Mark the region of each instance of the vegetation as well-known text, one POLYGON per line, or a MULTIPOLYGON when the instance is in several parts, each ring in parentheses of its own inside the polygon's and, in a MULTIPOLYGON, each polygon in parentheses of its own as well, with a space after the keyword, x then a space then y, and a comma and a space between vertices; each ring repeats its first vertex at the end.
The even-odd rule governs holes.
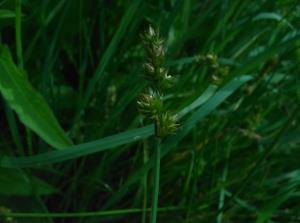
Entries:
POLYGON ((300 223, 300 129, 299 125, 300 117, 300 4, 298 0, 257 1, 219 0, 168 0, 164 1, 120 0, 116 1, 52 0, 0 0, 0 7, 0 199, 0 222, 61 223, 77 222, 82 223, 104 222, 175 223, 215 222, 220 223, 242 222, 271 223, 300 223))

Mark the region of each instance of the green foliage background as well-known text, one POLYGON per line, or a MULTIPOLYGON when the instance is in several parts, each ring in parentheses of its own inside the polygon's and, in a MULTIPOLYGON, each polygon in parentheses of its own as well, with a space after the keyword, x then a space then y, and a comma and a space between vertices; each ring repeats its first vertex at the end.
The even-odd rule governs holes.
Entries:
POLYGON ((186 223, 203 222, 227 223, 231 222, 290 223, 299 222, 300 214, 300 146, 299 109, 300 99, 300 3, 296 0, 261 1, 245 0, 169 0, 163 1, 121 0, 117 1, 51 0, 0 0, 0 92, 0 222, 149 222, 153 181, 153 124, 145 122, 137 110, 136 100, 148 84, 143 77, 142 64, 146 61, 140 35, 150 24, 159 29, 167 50, 166 63, 172 74, 176 76, 176 84, 164 96, 164 106, 179 117, 180 128, 177 133, 165 139, 161 146, 162 152, 158 217, 157 222, 169 223, 178 222, 186 223), (212 55, 216 56, 217 69, 206 59, 212 55))

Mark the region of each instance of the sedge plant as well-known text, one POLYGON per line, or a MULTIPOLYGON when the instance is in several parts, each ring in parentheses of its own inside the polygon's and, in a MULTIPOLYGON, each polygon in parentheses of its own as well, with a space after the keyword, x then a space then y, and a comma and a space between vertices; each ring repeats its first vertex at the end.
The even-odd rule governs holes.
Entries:
POLYGON ((156 223, 158 203, 159 191, 160 164, 161 142, 167 136, 175 132, 178 127, 176 117, 164 108, 163 103, 163 94, 165 90, 173 85, 173 78, 169 73, 168 69, 165 68, 165 56, 164 41, 159 37, 159 32, 150 26, 148 30, 141 36, 147 57, 147 62, 143 65, 145 78, 149 81, 149 88, 143 93, 142 93, 137 103, 140 112, 148 119, 155 123, 155 144, 154 158, 155 162, 154 167, 154 180, 151 215, 150 222, 152 223, 156 223))
POLYGON ((0 222, 8 221, 37 223, 60 222, 88 223, 99 222, 131 222, 148 223, 148 213, 152 222, 174 223, 218 222, 295 222, 299 218, 300 206, 298 200, 300 180, 299 163, 299 107, 300 95, 299 86, 300 32, 299 1, 292 0, 264 1, 144 1, 140 0, 124 1, 34 1, 17 0, 0 2, 0 104, 0 127, 0 222), (149 82, 141 82, 138 74, 144 57, 141 53, 141 41, 135 33, 146 23, 158 23, 163 42, 155 29, 148 29, 143 38, 147 58, 144 65, 144 76, 149 82), (174 89, 167 90, 174 82, 166 67, 180 75, 174 89), (144 127, 137 128, 140 116, 136 112, 136 101, 138 97, 140 112, 143 116, 144 127), (174 135, 168 135, 176 130, 176 118, 180 119, 180 130, 174 135), (163 168, 159 170, 160 162, 165 156, 163 168), (176 117, 170 113, 174 108, 178 111, 176 117), (11 56, 4 52, 6 47, 10 50, 11 56), (147 176, 152 174, 156 176, 148 180, 147 176), (164 45, 168 46, 167 57, 164 45))

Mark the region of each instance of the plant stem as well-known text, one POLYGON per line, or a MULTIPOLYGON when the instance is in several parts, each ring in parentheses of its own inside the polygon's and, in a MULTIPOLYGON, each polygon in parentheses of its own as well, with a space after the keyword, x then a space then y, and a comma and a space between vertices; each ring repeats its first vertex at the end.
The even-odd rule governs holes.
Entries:
MULTIPOLYGON (((106 216, 115 216, 120 215, 135 214, 140 213, 145 210, 141 208, 138 208, 134 209, 126 209, 114 210, 106 211, 86 212, 72 212, 40 213, 13 213, 15 212, 7 213, 0 213, 0 221, 2 217, 25 218, 66 218, 85 217, 106 216)), ((160 208, 156 211, 162 212, 166 212, 179 211, 185 210, 185 207, 162 207, 164 208, 160 208)), ((148 212, 150 211, 149 207, 146 211, 148 212)))
POLYGON ((23 68, 23 60, 22 51, 22 47, 21 32, 22 34, 21 25, 21 0, 16 0, 15 3, 15 11, 16 15, 15 20, 16 45, 16 50, 18 65, 22 70, 23 68))
POLYGON ((161 140, 158 138, 156 138, 155 141, 155 152, 154 157, 155 161, 154 168, 154 187, 152 201, 151 215, 150 222, 152 223, 156 223, 157 215, 158 204, 159 190, 160 169, 160 153, 161 147, 160 149, 161 144, 161 140))
MULTIPOLYGON (((25 68, 24 67, 23 57, 22 42, 22 23, 21 25, 22 8, 21 1, 23 0, 15 0, 15 15, 16 13, 15 22, 15 32, 16 50, 18 67, 21 69, 25 68)), ((26 128, 26 138, 28 147, 28 151, 29 155, 32 155, 33 153, 32 142, 32 136, 31 132, 29 128, 26 128)))
MULTIPOLYGON (((141 223, 146 223, 147 208, 148 200, 148 171, 146 171, 144 177, 142 181, 143 189, 143 210, 141 223)), ((148 149, 149 151, 148 144, 147 140, 144 140, 143 153, 143 158, 144 166, 149 160, 149 156, 148 149)))

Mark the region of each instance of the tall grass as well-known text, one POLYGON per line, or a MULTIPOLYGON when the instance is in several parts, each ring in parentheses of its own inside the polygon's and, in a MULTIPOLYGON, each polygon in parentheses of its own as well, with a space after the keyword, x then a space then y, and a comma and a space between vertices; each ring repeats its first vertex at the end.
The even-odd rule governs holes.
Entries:
POLYGON ((0 222, 65 222, 91 223, 96 222, 149 222, 150 216, 159 223, 180 222, 184 223, 205 222, 227 223, 232 222, 298 222, 300 217, 299 192, 300 179, 299 157, 300 51, 300 5, 298 0, 258 1, 218 0, 116 1, 49 0, 2 0, 0 4, 0 126, 0 222), (166 66, 175 78, 174 86, 164 92, 164 109, 178 116, 180 126, 178 130, 161 141, 159 159, 154 156, 155 129, 153 121, 144 119, 138 110, 137 101, 149 83, 144 77, 142 65, 146 57, 140 35, 150 24, 159 29, 167 49, 166 66))

